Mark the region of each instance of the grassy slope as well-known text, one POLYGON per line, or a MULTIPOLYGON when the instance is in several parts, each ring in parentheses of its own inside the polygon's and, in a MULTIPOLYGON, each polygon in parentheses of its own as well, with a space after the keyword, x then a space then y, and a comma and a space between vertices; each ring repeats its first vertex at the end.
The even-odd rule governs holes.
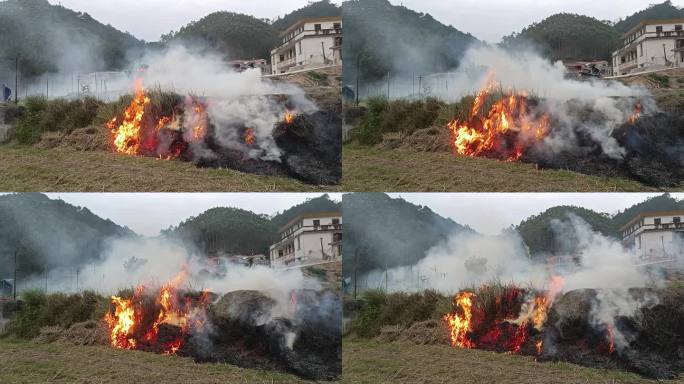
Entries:
MULTIPOLYGON (((632 374, 622 372, 587 368, 565 363, 538 363, 529 357, 474 350, 461 350, 439 345, 419 345, 400 343, 381 343, 367 340, 345 339, 343 346, 343 383, 375 384, 384 383, 472 383, 490 383, 513 384, 528 383, 589 384, 596 383, 615 384, 624 383, 636 384, 657 383, 632 374)), ((684 379, 677 381, 665 381, 661 383, 684 383, 684 379)))
POLYGON ((590 176, 570 171, 556 170, 538 170, 531 164, 505 162, 482 158, 457 157, 447 152, 419 152, 408 150, 382 150, 348 144, 343 147, 343 172, 342 191, 399 191, 408 192, 419 191, 442 192, 449 191, 460 192, 585 192, 640 191, 658 190, 627 179, 590 176))
POLYGON ((0 147, 0 191, 11 191, 15 192, 32 191, 48 192, 53 191, 67 192, 71 191, 86 192, 176 192, 303 191, 335 190, 335 187, 324 187, 310 186, 293 179, 249 174, 227 169, 200 169, 189 163, 178 161, 162 161, 151 158, 123 156, 102 151, 80 151, 72 149, 54 149, 44 150, 31 147, 5 145, 0 147))
POLYGON ((280 373, 246 369, 226 364, 195 364, 191 358, 172 357, 137 351, 119 350, 102 346, 70 346, 58 344, 38 344, 0 339, 0 382, 5 384, 24 383, 106 383, 110 382, 131 383, 279 383, 308 383, 294 376, 280 373))

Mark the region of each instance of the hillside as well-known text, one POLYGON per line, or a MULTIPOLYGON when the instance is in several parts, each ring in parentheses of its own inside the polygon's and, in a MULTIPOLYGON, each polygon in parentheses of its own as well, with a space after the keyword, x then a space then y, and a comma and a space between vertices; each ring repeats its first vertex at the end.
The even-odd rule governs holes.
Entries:
POLYGON ((306 18, 321 17, 336 16, 341 15, 341 8, 335 4, 330 2, 330 0, 321 0, 319 1, 313 2, 288 14, 281 18, 276 19, 271 25, 278 31, 283 31, 300 20, 306 18))
POLYGON ((226 208, 222 207, 210 209, 199 215, 186 220, 176 226, 161 232, 167 236, 178 236, 185 241, 195 245, 202 252, 210 256, 218 255, 222 253, 229 254, 268 254, 269 246, 278 239, 277 226, 266 217, 252 212, 236 208, 226 208))
POLYGON ((649 7, 615 23, 614 28, 620 35, 625 33, 637 25, 643 20, 655 20, 679 18, 684 17, 684 9, 681 9, 672 4, 673 3, 669 0, 659 4, 651 4, 649 7))
POLYGON ((307 199, 305 202, 292 207, 274 216, 271 220, 278 228, 283 226, 301 214, 321 212, 342 212, 342 206, 341 202, 337 202, 330 199, 329 195, 325 194, 317 198, 307 199))
POLYGON ((343 196, 344 208, 344 220, 345 231, 343 241, 343 247, 346 256, 343 268, 345 276, 349 276, 354 267, 354 258, 357 253, 359 257, 358 272, 388 267, 414 264, 425 256, 427 250, 444 240, 453 233, 472 230, 453 221, 440 216, 427 207, 418 206, 399 198, 394 199, 383 193, 352 193, 343 196))
MULTIPOLYGON (((65 73, 123 69, 127 61, 127 54, 132 50, 142 48, 145 44, 128 33, 121 32, 110 25, 105 25, 92 18, 89 14, 70 10, 62 6, 49 4, 47 0, 8 0, 0 2, 0 52, 6 57, 20 57, 20 73, 23 78, 32 78, 48 72, 61 72, 65 73)), ((8 68, 9 60, 3 60, 0 64, 0 83, 9 83, 14 74, 14 68, 8 68)))
POLYGON ((503 38, 502 45, 513 48, 530 44, 540 50, 542 54, 554 60, 571 59, 602 59, 609 60, 611 52, 615 50, 619 45, 620 34, 613 29, 608 23, 587 16, 565 13, 561 13, 549 17, 538 23, 533 24, 525 28, 521 32, 510 35, 503 38))
POLYGON ((267 22, 248 15, 222 11, 212 13, 199 20, 191 22, 177 31, 162 36, 162 42, 167 43, 178 41, 185 42, 189 47, 208 48, 219 52, 229 59, 269 59, 271 49, 279 43, 278 30, 267 22))
POLYGON ((95 215, 86 208, 76 207, 59 200, 52 200, 42 194, 32 193, 28 194, 15 194, 0 196, 0 279, 12 276, 14 251, 18 252, 20 277, 43 271, 46 266, 50 269, 65 266, 74 267, 95 261, 105 246, 108 239, 135 235, 132 231, 95 215))
POLYGON ((531 216, 521 222, 516 228, 529 248, 533 257, 548 254, 565 254, 572 253, 575 249, 569 249, 575 242, 571 241, 567 241, 569 233, 564 233, 562 239, 566 242, 561 244, 557 241, 558 235, 554 230, 552 223, 555 219, 564 222, 569 222, 568 215, 573 214, 581 218, 590 225, 592 229, 606 236, 614 238, 619 238, 619 233, 610 216, 606 214, 602 214, 582 207, 564 206, 557 206, 549 209, 539 214, 531 216))
POLYGON ((344 35, 343 56, 347 60, 344 69, 345 84, 354 84, 356 80, 356 58, 360 56, 360 75, 363 82, 371 82, 385 78, 389 70, 392 74, 431 73, 456 67, 462 54, 469 45, 478 41, 472 35, 464 33, 451 26, 444 25, 428 14, 415 12, 403 6, 394 6, 386 0, 351 0, 343 3, 342 8, 344 23, 344 35))

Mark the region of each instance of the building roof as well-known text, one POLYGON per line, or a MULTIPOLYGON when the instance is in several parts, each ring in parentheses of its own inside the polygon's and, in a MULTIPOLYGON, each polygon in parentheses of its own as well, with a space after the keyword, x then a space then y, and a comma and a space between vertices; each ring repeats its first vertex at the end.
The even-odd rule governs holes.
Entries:
POLYGON ((307 218, 317 218, 338 217, 342 216, 341 212, 316 212, 314 213, 309 213, 301 214, 297 216, 279 229, 279 232, 281 232, 300 220, 307 218))
POLYGON ((314 22, 337 21, 337 20, 342 21, 342 15, 338 16, 319 17, 309 18, 305 18, 300 20, 296 23, 292 25, 282 32, 280 35, 283 36, 305 24, 314 22))
POLYGON ((636 222, 643 218, 647 217, 660 216, 684 216, 684 210, 673 210, 671 211, 651 211, 641 212, 620 228, 620 231, 623 231, 628 228, 636 222))
POLYGON ((622 38, 624 38, 631 34, 642 27, 646 25, 665 24, 673 24, 684 23, 684 18, 679 18, 677 19, 663 19, 659 20, 653 19, 642 20, 641 22, 631 29, 622 35, 622 38))

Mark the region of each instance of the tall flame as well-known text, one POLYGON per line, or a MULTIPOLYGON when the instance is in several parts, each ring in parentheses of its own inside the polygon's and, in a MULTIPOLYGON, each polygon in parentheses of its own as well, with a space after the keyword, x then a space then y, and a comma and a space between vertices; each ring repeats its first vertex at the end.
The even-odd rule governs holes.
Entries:
POLYGON ((112 119, 107 125, 114 136, 114 146, 117 152, 134 155, 139 152, 141 144, 141 128, 146 106, 151 102, 146 93, 141 81, 136 81, 135 96, 124 113, 123 121, 117 125, 117 118, 112 119))
POLYGON ((471 111, 466 121, 454 120, 447 125, 451 133, 453 145, 458 154, 471 157, 486 156, 510 160, 517 160, 536 142, 545 138, 549 131, 550 118, 548 114, 536 115, 528 111, 528 95, 523 92, 507 91, 499 101, 493 101, 485 115, 481 117, 482 111, 486 103, 493 98, 494 89, 500 88, 500 84, 495 80, 493 74, 490 74, 484 87, 479 90, 471 106, 471 111))
POLYGON ((475 344, 470 340, 468 333, 473 330, 471 329, 473 298, 474 294, 471 292, 462 292, 455 297, 454 302, 455 305, 463 314, 453 313, 445 314, 444 318, 450 330, 450 337, 452 346, 463 348, 474 348, 475 344))

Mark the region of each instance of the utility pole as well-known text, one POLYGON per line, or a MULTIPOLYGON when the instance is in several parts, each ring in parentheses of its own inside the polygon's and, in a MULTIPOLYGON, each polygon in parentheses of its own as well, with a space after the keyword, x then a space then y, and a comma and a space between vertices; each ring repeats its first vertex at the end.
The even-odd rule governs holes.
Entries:
POLYGON ((324 64, 327 64, 327 60, 325 52, 324 42, 321 42, 322 51, 324 62, 324 64))
POLYGON ((44 265, 44 269, 45 287, 45 294, 47 294, 48 290, 48 279, 47 264, 44 265))
POLYGON ((391 75, 390 71, 388 71, 387 76, 387 99, 389 102, 390 98, 390 83, 391 75))
POLYGON ((360 54, 357 54, 356 67, 356 104, 358 107, 359 103, 359 96, 360 90, 359 86, 360 78, 360 54))
POLYGON ((388 290, 388 270, 387 265, 386 263, 385 270, 385 291, 387 294, 388 290))
POLYGON ((76 271, 76 290, 78 293, 79 289, 79 268, 77 268, 76 271))
POLYGON ((324 254, 323 238, 320 238, 321 251, 322 257, 323 260, 327 260, 325 253, 324 254))
POLYGON ((419 99, 423 98, 422 97, 421 93, 422 91, 422 75, 419 75, 419 82, 418 86, 419 94, 419 99))
POLYGON ((46 74, 46 99, 49 100, 49 74, 46 74))
POLYGON ((356 301, 357 295, 357 282, 358 262, 358 258, 359 252, 358 248, 356 249, 355 250, 354 271, 354 283, 353 296, 356 301))
MULTIPOLYGON (((15 104, 19 105, 18 104, 18 91, 19 93, 18 86, 18 71, 19 61, 19 57, 18 54, 15 58, 15 104)), ((16 296, 15 299, 16 301, 16 296)))
POLYGON ((13 300, 16 301, 16 297, 17 277, 17 261, 18 251, 19 250, 15 249, 14 256, 14 268, 13 287, 13 300))

